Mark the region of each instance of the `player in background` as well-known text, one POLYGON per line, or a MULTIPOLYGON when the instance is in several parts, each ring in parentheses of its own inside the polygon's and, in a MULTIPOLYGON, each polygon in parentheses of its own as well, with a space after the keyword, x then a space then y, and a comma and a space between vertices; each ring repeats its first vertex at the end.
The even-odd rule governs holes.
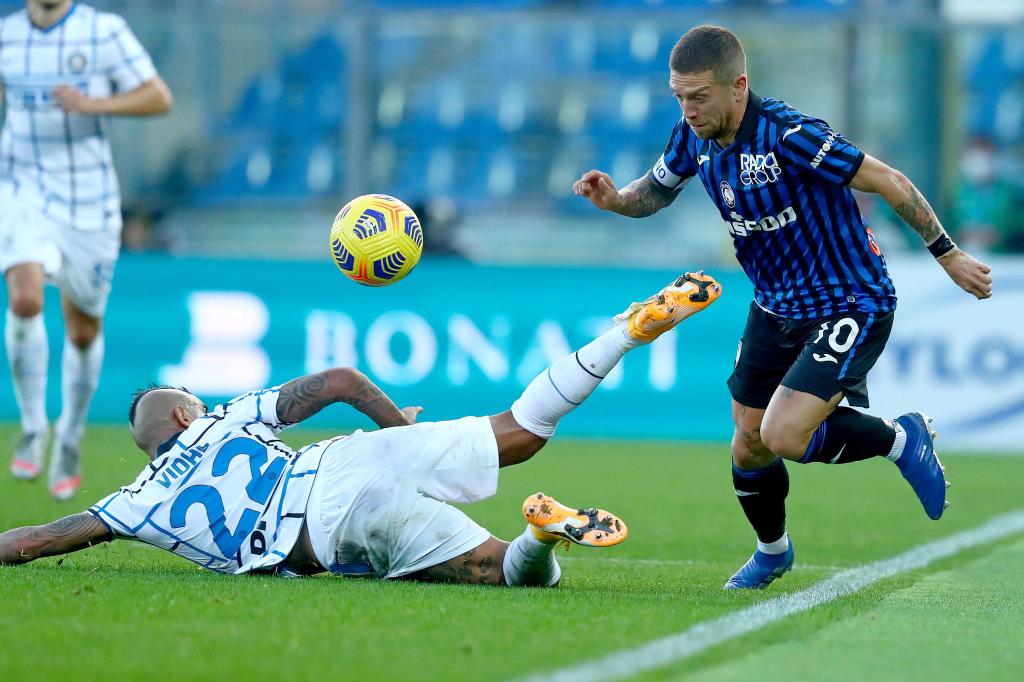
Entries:
POLYGON ((0 262, 7 289, 6 346, 23 432, 10 466, 13 476, 34 480, 42 469, 49 433, 45 401, 49 347, 42 314, 44 281, 49 277, 60 289, 65 331, 62 364, 62 405, 52 444, 48 475, 50 492, 58 499, 72 498, 80 486, 80 448, 88 407, 98 382, 104 350, 102 320, 120 247, 121 216, 119 186, 105 132, 107 115, 149 116, 168 112, 173 98, 145 51, 121 17, 69 0, 27 0, 27 8, 0 19, 0 80, 5 91, 6 114, 0 139, 0 262))
POLYGON ((542 448, 555 431, 558 421, 584 401, 630 349, 649 342, 715 301, 722 291, 714 280, 700 273, 684 276, 644 302, 630 305, 613 328, 540 374, 506 412, 490 417, 470 417, 446 422, 413 424, 421 407, 401 409, 355 369, 335 369, 291 381, 280 387, 246 394, 209 412, 199 399, 182 389, 160 388, 139 392, 129 412, 133 438, 152 461, 132 484, 98 502, 90 510, 43 526, 17 529, 0 534, 0 563, 15 564, 73 551, 116 538, 134 538, 168 550, 215 571, 230 573, 263 571, 295 576, 329 571, 336 574, 436 581, 554 587, 562 574, 552 552, 562 542, 604 547, 623 541, 627 532, 624 523, 602 510, 573 510, 540 493, 528 497, 522 508, 529 525, 511 544, 497 539, 447 502, 471 502, 492 496, 497 490, 498 468, 524 462, 542 448), (276 437, 285 426, 302 422, 334 402, 346 402, 373 419, 384 430, 329 439, 293 452, 276 437))
POLYGON ((684 34, 671 52, 669 85, 683 112, 661 157, 651 171, 619 191, 607 174, 593 169, 574 183, 574 191, 600 208, 630 217, 646 217, 670 205, 688 179, 697 176, 729 226, 738 260, 756 290, 729 383, 735 429, 732 442, 733 482, 738 499, 758 538, 755 554, 726 583, 725 588, 763 588, 792 567, 794 550, 785 530, 785 501, 790 484, 783 460, 844 464, 882 455, 895 462, 932 519, 939 519, 946 505, 944 472, 934 453, 930 419, 916 412, 889 421, 838 404, 845 397, 851 406, 868 407, 866 375, 883 349, 891 329, 897 299, 881 251, 858 209, 851 188, 879 194, 918 235, 951 279, 979 300, 992 295, 990 269, 955 246, 923 196, 903 174, 861 151, 822 120, 801 113, 781 100, 761 97, 749 90, 744 50, 735 35, 721 27, 699 26, 684 34))

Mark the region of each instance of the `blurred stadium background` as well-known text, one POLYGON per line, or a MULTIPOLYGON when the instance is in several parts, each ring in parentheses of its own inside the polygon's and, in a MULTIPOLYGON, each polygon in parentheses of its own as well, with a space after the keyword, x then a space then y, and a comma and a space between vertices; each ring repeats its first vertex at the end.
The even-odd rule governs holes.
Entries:
MULTIPOLYGON (((752 88, 826 119, 869 152, 906 172, 933 202, 956 240, 996 266, 996 299, 979 304, 953 288, 907 228, 873 198, 864 196, 862 208, 885 250, 903 301, 893 342, 871 378, 875 410, 893 415, 916 407, 934 413, 957 447, 1019 451, 1024 429, 1024 349, 1017 322, 1024 296, 1024 179, 1024 4, 1016 0, 313 0, 95 0, 90 4, 125 16, 177 97, 172 115, 155 121, 112 120, 110 130, 125 199, 124 247, 107 322, 108 357, 92 413, 95 421, 121 421, 129 392, 150 380, 186 384, 213 400, 335 363, 356 364, 403 402, 423 403, 432 419, 502 409, 546 362, 589 338, 611 313, 662 285, 674 272, 701 267, 721 273, 730 296, 664 348, 629 361, 601 398, 566 422, 564 432, 593 436, 640 436, 725 441, 730 432, 725 386, 750 289, 733 261, 728 233, 700 188, 690 187, 670 209, 640 223, 602 213, 570 194, 572 181, 590 167, 607 170, 621 186, 643 173, 658 158, 679 111, 666 86, 668 53, 678 36, 697 23, 720 23, 736 31, 747 47, 752 88), (384 291, 361 289, 335 273, 327 258, 327 231, 336 210, 350 197, 369 192, 392 193, 414 206, 425 225, 428 253, 411 279, 384 291), (713 415, 689 423, 682 417, 652 429, 643 416, 667 411, 691 394, 708 395, 713 415)), ((5 371, 0 419, 17 418, 5 371)), ((46 306, 51 338, 61 337, 54 299, 46 306)), ((57 413, 59 382, 51 380, 51 418, 57 413)), ((24 2, 2 0, 0 11, 20 9, 24 2)))

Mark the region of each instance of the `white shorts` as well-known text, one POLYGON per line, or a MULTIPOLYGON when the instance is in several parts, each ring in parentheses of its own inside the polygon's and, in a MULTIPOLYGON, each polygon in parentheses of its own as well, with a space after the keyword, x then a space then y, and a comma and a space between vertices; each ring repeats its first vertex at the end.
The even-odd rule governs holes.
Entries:
POLYGON ((350 436, 324 443, 325 451, 307 506, 307 525, 314 553, 325 568, 336 574, 396 578, 442 563, 482 545, 491 534, 447 502, 473 502, 493 496, 498 486, 498 447, 488 417, 468 417, 454 421, 428 422, 370 432, 357 431, 350 436))
POLYGON ((58 285, 80 310, 95 317, 102 317, 110 293, 113 274, 120 248, 120 232, 82 231, 56 221, 46 215, 30 202, 17 197, 1 197, 0 202, 0 271, 5 273, 13 266, 25 263, 40 263, 49 279, 58 285))

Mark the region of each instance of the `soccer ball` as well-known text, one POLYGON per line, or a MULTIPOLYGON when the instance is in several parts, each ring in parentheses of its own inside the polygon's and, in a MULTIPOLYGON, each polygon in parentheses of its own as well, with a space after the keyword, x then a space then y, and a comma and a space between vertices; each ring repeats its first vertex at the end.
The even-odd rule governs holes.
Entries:
POLYGON ((337 215, 331 228, 330 239, 332 258, 339 269, 352 280, 368 286, 382 286, 392 284, 406 277, 419 261, 422 252, 423 240, 422 228, 416 215, 405 203, 391 196, 380 194, 359 196, 346 204, 337 215))

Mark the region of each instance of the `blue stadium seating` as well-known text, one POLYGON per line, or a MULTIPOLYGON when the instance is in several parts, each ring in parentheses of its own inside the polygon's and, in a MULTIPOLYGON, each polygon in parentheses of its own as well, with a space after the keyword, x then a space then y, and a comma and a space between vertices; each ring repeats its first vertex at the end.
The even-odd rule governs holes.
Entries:
POLYGON ((488 9, 523 9, 551 4, 550 0, 445 0, 441 3, 434 0, 376 0, 376 4, 381 8, 416 9, 420 8, 431 9, 436 9, 440 7, 458 8, 463 7, 484 7, 488 9))
MULTIPOLYGON (((376 118, 371 148, 391 151, 374 167, 373 188, 409 197, 446 193, 465 205, 499 203, 513 195, 577 212, 587 205, 566 195, 573 175, 595 166, 620 174, 640 173, 656 159, 681 113, 666 86, 668 54, 684 27, 663 26, 653 20, 597 30, 592 21, 526 22, 483 22, 484 34, 421 34, 410 37, 406 31, 382 31, 375 39, 375 83, 379 84, 378 100, 371 109, 376 118)), ((239 197, 311 199, 339 190, 344 175, 340 141, 348 113, 345 51, 335 38, 325 32, 251 80, 234 109, 217 127, 225 159, 213 181, 195 191, 196 201, 231 201, 239 197)), ((375 0, 382 10, 477 7, 498 10, 548 5, 617 11, 666 4, 699 7, 754 6, 758 0, 375 0)), ((861 0, 783 0, 787 8, 838 11, 861 0)))
POLYGON ((345 55, 339 43, 330 34, 320 34, 300 51, 282 57, 272 68, 258 75, 246 86, 234 110, 215 126, 217 141, 226 149, 220 154, 223 160, 213 181, 194 188, 192 199, 203 204, 236 203, 239 199, 276 201, 309 199, 328 194, 340 187, 343 168, 339 141, 346 117, 345 55))

